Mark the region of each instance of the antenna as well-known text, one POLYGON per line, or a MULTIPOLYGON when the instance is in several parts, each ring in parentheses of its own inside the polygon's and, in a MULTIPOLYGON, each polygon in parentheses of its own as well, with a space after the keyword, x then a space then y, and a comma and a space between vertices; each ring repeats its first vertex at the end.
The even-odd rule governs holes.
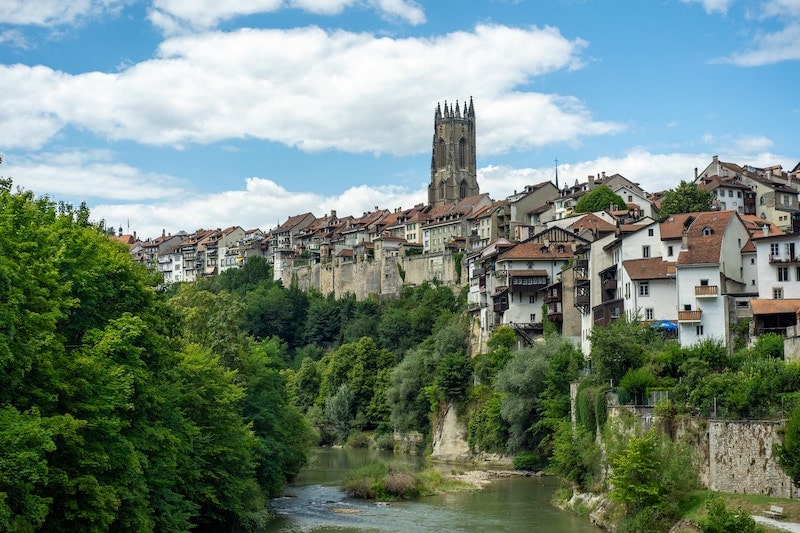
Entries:
POLYGON ((556 156, 555 161, 555 184, 557 189, 559 189, 558 174, 558 159, 556 156))

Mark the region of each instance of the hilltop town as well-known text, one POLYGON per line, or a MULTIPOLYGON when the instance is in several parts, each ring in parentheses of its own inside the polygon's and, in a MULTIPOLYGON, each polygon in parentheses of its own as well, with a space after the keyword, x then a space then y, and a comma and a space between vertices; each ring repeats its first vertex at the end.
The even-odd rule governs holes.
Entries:
POLYGON ((759 168, 713 159, 704 170, 694 169, 692 184, 712 195, 711 211, 658 216, 664 192, 648 192, 626 176, 602 172, 567 185, 557 180, 532 184, 499 201, 480 191, 477 182, 474 103, 436 106, 428 202, 408 208, 379 208, 357 215, 301 213, 268 231, 238 227, 167 234, 148 239, 120 233, 115 237, 130 247, 131 257, 160 271, 165 283, 189 282, 242 266, 250 257, 265 257, 272 265, 275 278, 326 294, 393 297, 405 286, 433 280, 456 288, 468 287, 468 310, 473 320, 473 332, 479 350, 494 328, 502 324, 515 328, 521 342, 533 342, 549 322, 588 354, 590 330, 624 316, 648 323, 687 346, 715 338, 733 350, 734 335, 750 339, 766 332, 788 333, 786 357, 797 355, 792 338, 800 308, 800 163, 788 171, 778 166, 759 168), (575 208, 582 196, 605 186, 625 202, 600 211, 579 214, 575 208))

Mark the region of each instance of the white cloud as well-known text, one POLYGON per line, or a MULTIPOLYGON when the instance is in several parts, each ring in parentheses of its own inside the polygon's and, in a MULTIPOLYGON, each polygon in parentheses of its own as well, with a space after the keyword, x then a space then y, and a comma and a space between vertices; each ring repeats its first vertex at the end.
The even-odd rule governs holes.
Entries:
POLYGON ((680 0, 684 3, 692 4, 693 3, 701 4, 706 13, 710 14, 715 13, 727 13, 733 0, 680 0))
POLYGON ((734 53, 727 58, 717 61, 723 63, 729 63, 746 67, 752 67, 772 64, 784 61, 793 61, 800 60, 800 21, 793 21, 777 32, 764 34, 760 34, 752 40, 752 46, 746 50, 734 53))
POLYGON ((209 0, 154 0, 149 16, 152 23, 168 34, 176 33, 185 26, 194 29, 206 29, 214 27, 219 23, 239 16, 273 12, 281 8, 283 4, 283 0, 241 0, 231 1, 209 0))
POLYGON ((144 172, 140 169, 114 160, 114 154, 104 150, 82 151, 75 150, 58 152, 41 153, 31 156, 19 156, 13 153, 4 156, 3 175, 12 177, 15 186, 19 186, 36 194, 46 194, 54 199, 71 198, 79 198, 87 200, 92 197, 113 200, 137 200, 148 201, 177 197, 185 190, 186 184, 181 180, 162 174, 144 172))
POLYGON ((378 6, 380 12, 391 18, 398 18, 407 22, 413 25, 423 24, 426 20, 424 11, 415 1, 399 0, 372 0, 372 2, 378 6))
POLYGON ((207 0, 154 0, 149 15, 150 22, 168 35, 175 35, 188 30, 204 30, 213 29, 221 23, 242 16, 275 12, 281 9, 292 8, 320 15, 338 15, 348 8, 361 7, 372 8, 385 18, 396 19, 415 25, 425 23, 425 15, 423 10, 415 0, 240 0, 233 1, 207 0))
POLYGON ((168 39, 159 47, 159 57, 114 73, 94 72, 72 75, 41 67, 18 65, 0 68, 0 84, 12 88, 12 104, 0 110, 0 129, 18 132, 8 142, 9 147, 38 147, 67 124, 113 140, 131 140, 145 144, 181 146, 190 143, 206 143, 249 137, 278 142, 307 151, 332 149, 356 153, 417 153, 429 149, 428 125, 436 102, 443 94, 466 99, 473 95, 481 121, 479 143, 483 154, 620 131, 619 124, 594 121, 584 104, 573 97, 520 91, 516 88, 545 73, 582 67, 580 55, 586 42, 566 39, 554 28, 517 28, 482 24, 471 31, 461 31, 434 38, 392 38, 312 27, 283 30, 241 30, 231 33, 214 32, 168 39), (510 128, 508 116, 516 117, 510 128))
POLYGON ((125 232, 134 231, 143 238, 161 235, 162 231, 173 233, 183 230, 190 232, 200 228, 221 228, 237 225, 250 229, 255 228, 269 230, 284 222, 288 217, 311 211, 318 218, 334 210, 341 216, 352 215, 360 216, 364 212, 373 210, 375 206, 392 209, 398 206, 409 207, 424 200, 423 191, 410 191, 398 186, 377 187, 361 186, 353 187, 336 196, 326 197, 313 192, 291 191, 268 179, 252 177, 245 180, 244 189, 211 194, 195 195, 183 195, 178 203, 174 200, 132 204, 119 204, 105 203, 90 207, 93 220, 105 220, 109 226, 116 228, 122 225, 125 232))
POLYGON ((49 27, 74 23, 79 19, 115 11, 121 8, 126 0, 0 0, 0 23, 11 25, 31 25, 49 27))

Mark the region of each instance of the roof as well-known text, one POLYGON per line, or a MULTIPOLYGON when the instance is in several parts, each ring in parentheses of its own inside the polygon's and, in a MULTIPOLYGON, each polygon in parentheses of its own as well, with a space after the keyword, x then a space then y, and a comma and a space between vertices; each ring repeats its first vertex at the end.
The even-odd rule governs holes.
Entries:
POLYGON ((725 231, 730 224, 733 218, 737 216, 735 211, 723 211, 721 212, 709 212, 697 213, 694 220, 687 230, 687 237, 688 249, 681 251, 678 257, 678 264, 682 265, 697 264, 708 264, 719 263, 721 254, 722 241, 725 231), (707 235, 706 229, 711 230, 707 235))
POLYGON ((739 215, 740 218, 745 225, 752 238, 757 239, 769 237, 785 235, 786 234, 773 223, 767 220, 765 220, 755 215, 739 215), (766 224, 768 231, 766 236, 763 231, 766 224))
POLYGON ((667 279, 674 277, 676 266, 674 262, 667 262, 658 257, 654 258, 640 259, 623 261, 623 266, 631 279, 636 280, 667 279))
POLYGON ((592 213, 587 213, 581 217, 578 221, 568 227, 574 231, 577 229, 579 233, 583 233, 586 231, 590 231, 594 234, 607 233, 612 233, 616 231, 616 226, 592 213))
POLYGON ((310 216, 315 219, 314 214, 310 213, 306 213, 289 217, 286 222, 285 222, 273 230, 272 231, 273 233, 277 233, 285 231, 289 231, 310 216))
POLYGON ((674 214, 667 217, 660 222, 660 232, 662 240, 669 240, 678 239, 682 237, 684 231, 691 223, 698 214, 699 213, 682 213, 680 214, 674 214))
POLYGON ((797 313, 800 309, 800 299, 750 299, 750 306, 754 315, 779 314, 797 313))
POLYGON ((546 244, 530 240, 518 244, 498 257, 499 261, 518 259, 528 260, 543 259, 568 259, 575 256, 570 243, 554 243, 546 244))

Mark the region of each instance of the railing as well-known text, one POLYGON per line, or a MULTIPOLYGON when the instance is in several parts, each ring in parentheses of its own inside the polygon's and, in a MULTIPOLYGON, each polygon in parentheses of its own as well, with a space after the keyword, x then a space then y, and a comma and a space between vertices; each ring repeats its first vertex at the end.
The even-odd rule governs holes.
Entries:
POLYGON ((616 290, 617 288, 617 280, 615 279, 607 279, 602 281, 602 289, 607 291, 616 290))
POLYGON ((678 322, 700 322, 701 320, 702 310, 692 310, 678 311, 678 322))
POLYGON ((695 297, 718 297, 718 286, 714 285, 700 285, 695 287, 695 297))
POLYGON ((769 263, 800 263, 800 257, 785 257, 777 255, 769 255, 769 263))

